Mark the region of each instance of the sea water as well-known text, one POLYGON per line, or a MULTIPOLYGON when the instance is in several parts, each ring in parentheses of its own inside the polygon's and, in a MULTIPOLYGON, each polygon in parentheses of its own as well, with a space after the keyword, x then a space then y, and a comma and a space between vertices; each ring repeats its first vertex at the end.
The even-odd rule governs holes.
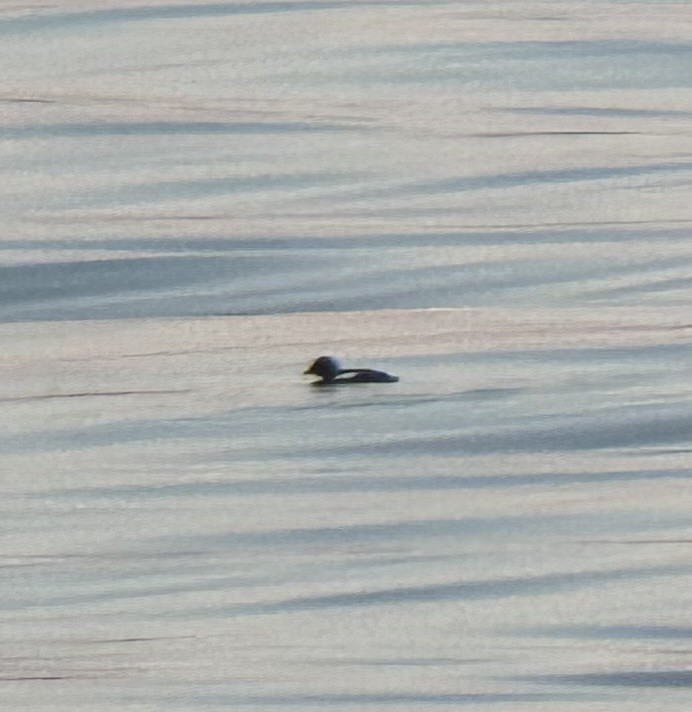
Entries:
POLYGON ((692 82, 689 2, 591 1, 300 0, 239 2, 71 0, 53 6, 18 0, 0 9, 0 191, 4 224, 0 233, 0 578, 0 701, 6 710, 338 710, 689 711, 692 680, 691 558, 692 336, 692 82), (301 370, 320 354, 336 354, 347 366, 380 368, 400 376, 400 383, 314 388, 301 370))

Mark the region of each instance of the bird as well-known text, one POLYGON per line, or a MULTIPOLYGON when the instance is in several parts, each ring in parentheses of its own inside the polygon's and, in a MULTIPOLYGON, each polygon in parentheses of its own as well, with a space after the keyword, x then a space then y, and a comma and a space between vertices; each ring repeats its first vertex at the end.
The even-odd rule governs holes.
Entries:
POLYGON ((337 359, 332 356, 320 356, 303 372, 321 377, 322 380, 313 382, 313 385, 363 383, 388 383, 397 382, 399 378, 386 372, 370 369, 356 368, 358 369, 343 369, 337 359), (355 374, 347 378, 339 378, 337 377, 345 374, 355 374))

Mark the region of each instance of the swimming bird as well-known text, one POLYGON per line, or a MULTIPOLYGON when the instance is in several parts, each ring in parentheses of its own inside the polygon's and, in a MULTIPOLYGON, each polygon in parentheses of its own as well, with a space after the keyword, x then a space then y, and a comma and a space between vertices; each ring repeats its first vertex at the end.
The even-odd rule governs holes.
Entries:
POLYGON ((314 385, 359 383, 389 383, 399 381, 398 377, 384 372, 371 369, 343 369, 337 359, 331 356, 319 356, 304 372, 304 374, 311 374, 322 377, 322 380, 314 382, 314 385), (344 374, 355 374, 348 378, 336 378, 344 374))

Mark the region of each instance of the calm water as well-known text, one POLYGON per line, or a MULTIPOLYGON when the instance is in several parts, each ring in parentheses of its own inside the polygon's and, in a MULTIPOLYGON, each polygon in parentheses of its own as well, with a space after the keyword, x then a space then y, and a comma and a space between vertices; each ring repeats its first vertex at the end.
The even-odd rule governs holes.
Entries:
POLYGON ((481 2, 301 0, 209 3, 172 0, 71 0, 51 6, 19 0, 0 8, 0 167, 3 225, 0 235, 0 479, 0 698, 10 711, 331 710, 688 711, 692 684, 692 494, 689 483, 692 454, 692 4, 629 0, 481 2), (321 352, 397 373, 399 384, 313 389, 300 371, 321 352))

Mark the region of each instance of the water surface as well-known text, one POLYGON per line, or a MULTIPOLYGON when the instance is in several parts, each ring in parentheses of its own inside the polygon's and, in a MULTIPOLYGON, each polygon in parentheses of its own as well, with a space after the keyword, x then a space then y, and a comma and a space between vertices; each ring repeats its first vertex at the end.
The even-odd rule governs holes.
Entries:
POLYGON ((690 456, 692 445, 690 181, 692 170, 689 3, 622 0, 519 2, 155 2, 71 0, 53 8, 20 1, 0 11, 3 85, 0 95, 0 169, 4 222, 0 238, 0 410, 0 547, 1 697, 12 710, 411 710, 688 710, 690 681, 690 456), (398 384, 313 389, 300 371, 321 352, 398 374, 398 384))

